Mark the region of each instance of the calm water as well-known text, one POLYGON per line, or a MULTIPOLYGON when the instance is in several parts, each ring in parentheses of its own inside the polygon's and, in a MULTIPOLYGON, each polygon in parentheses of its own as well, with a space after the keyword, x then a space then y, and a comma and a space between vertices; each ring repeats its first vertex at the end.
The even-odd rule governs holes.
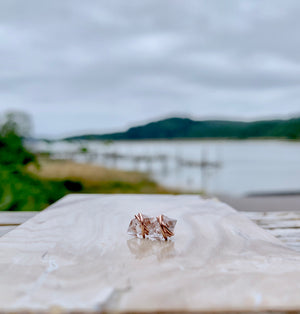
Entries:
POLYGON ((228 193, 237 195, 252 192, 270 192, 294 190, 300 190, 300 143, 284 141, 196 141, 153 141, 131 142, 116 142, 108 145, 102 142, 81 142, 81 144, 59 142, 51 144, 39 143, 36 149, 55 152, 59 154, 67 152, 72 153, 78 150, 82 147, 86 147, 91 154, 84 156, 76 155, 72 156, 78 161, 90 160, 94 163, 126 170, 136 170, 148 172, 153 178, 163 185, 184 190, 199 191, 203 189, 212 194, 223 193, 228 193), (219 163, 221 167, 200 167, 200 161, 219 163), (159 160, 154 158, 159 155, 165 156, 159 160), (145 156, 152 157, 147 160, 142 160, 145 156), (117 154, 120 158, 111 158, 117 154), (142 157, 139 161, 133 157, 142 157))

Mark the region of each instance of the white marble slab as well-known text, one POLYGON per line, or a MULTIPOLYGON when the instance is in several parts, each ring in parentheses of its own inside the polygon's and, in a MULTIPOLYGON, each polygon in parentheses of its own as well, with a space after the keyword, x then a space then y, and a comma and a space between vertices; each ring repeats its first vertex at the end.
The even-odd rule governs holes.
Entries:
POLYGON ((216 201, 204 200, 197 196, 101 195, 72 195, 67 197, 0 238, 0 311, 43 310, 74 310, 119 312, 188 311, 252 311, 275 310, 300 310, 300 254, 287 248, 278 240, 245 217, 226 205, 216 201), (178 220, 175 230, 175 236, 172 241, 162 242, 131 238, 126 233, 130 219, 139 211, 149 215, 165 214, 178 220))

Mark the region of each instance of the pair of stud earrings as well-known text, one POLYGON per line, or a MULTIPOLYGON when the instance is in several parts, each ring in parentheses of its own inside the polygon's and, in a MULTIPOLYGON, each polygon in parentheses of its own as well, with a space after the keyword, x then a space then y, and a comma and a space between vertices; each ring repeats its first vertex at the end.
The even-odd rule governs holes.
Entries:
POLYGON ((135 236, 145 238, 147 237, 156 239, 159 238, 163 238, 166 242, 169 237, 174 236, 174 231, 177 220, 173 219, 161 214, 155 218, 147 216, 141 213, 136 214, 134 219, 131 220, 128 229, 128 233, 135 236))

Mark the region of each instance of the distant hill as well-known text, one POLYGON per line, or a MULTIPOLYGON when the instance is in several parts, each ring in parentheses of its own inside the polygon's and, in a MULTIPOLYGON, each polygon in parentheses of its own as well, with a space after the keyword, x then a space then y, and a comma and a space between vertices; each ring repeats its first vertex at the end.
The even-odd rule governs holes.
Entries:
POLYGON ((200 138, 220 138, 237 139, 260 138, 273 138, 300 139, 300 118, 295 118, 287 120, 264 120, 251 122, 212 120, 197 121, 186 118, 169 118, 166 119, 131 128, 124 132, 105 134, 89 134, 76 136, 65 138, 65 140, 132 140, 155 139, 177 139, 200 138))

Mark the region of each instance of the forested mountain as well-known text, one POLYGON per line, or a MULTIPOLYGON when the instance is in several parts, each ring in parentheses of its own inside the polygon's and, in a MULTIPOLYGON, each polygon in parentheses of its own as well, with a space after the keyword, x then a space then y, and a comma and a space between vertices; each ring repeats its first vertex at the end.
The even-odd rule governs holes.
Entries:
POLYGON ((226 138, 237 139, 260 138, 275 138, 300 139, 300 118, 295 118, 287 120, 263 120, 251 122, 216 120, 208 120, 198 121, 186 118, 170 118, 131 128, 124 132, 105 134, 89 134, 65 138, 68 140, 77 140, 81 139, 90 140, 132 140, 155 139, 173 139, 196 138, 226 138))

